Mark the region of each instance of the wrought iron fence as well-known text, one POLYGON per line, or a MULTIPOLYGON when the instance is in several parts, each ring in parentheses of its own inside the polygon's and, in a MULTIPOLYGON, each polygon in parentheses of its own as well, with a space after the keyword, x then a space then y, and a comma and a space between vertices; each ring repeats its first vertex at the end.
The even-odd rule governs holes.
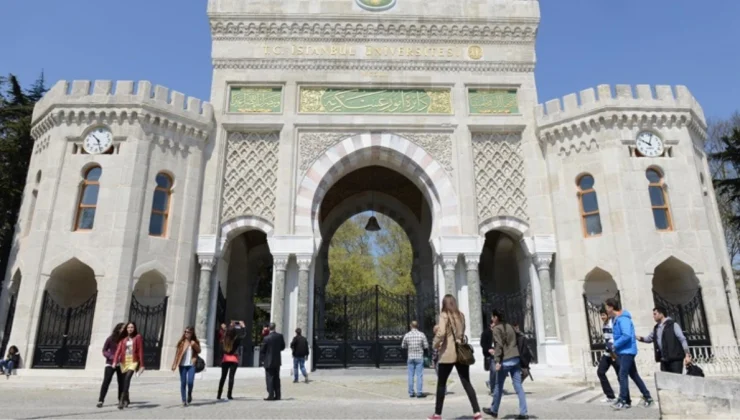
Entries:
POLYGON ((148 370, 159 370, 161 366, 161 357, 168 301, 168 297, 164 297, 158 304, 150 305, 145 305, 138 301, 137 297, 132 295, 129 315, 129 319, 134 322, 143 338, 144 348, 144 364, 148 370))
POLYGON ((656 305, 665 308, 669 316, 681 326, 686 337, 690 347, 706 347, 711 346, 711 343, 701 287, 697 288, 694 295, 688 302, 681 304, 676 304, 663 297, 653 290, 653 298, 656 305))

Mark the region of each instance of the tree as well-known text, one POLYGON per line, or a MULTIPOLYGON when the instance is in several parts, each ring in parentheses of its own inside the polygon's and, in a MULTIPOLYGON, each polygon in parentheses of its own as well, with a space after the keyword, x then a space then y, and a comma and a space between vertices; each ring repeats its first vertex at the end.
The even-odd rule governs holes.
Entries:
POLYGON ((28 90, 24 90, 16 77, 11 74, 8 78, 0 77, 0 272, 4 276, 13 242, 13 234, 23 196, 23 192, 34 142, 31 133, 32 116, 34 105, 47 92, 43 74, 38 79, 28 90))
POLYGON ((382 215, 378 215, 379 222, 382 228, 376 241, 378 250, 377 268, 382 284, 391 291, 398 294, 415 294, 415 288, 411 276, 411 272, 413 261, 413 250, 409 239, 404 229, 394 221, 386 216, 382 215))
POLYGON ((364 229, 368 216, 358 215, 349 219, 338 228, 331 240, 329 248, 329 258, 330 278, 327 287, 327 294, 336 295, 355 294, 371 286, 378 284, 374 260, 371 254, 371 238, 364 229))

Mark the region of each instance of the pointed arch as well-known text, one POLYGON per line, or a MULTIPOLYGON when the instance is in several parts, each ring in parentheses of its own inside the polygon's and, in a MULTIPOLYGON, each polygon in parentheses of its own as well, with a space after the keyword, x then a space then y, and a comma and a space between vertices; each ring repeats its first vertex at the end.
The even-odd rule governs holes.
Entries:
POLYGON ((87 251, 77 248, 79 249, 66 250, 47 260, 43 266, 42 275, 47 276, 51 276, 54 270, 66 263, 72 260, 76 260, 88 267, 93 271, 95 277, 100 277, 105 276, 105 272, 104 267, 100 259, 96 257, 87 251))
POLYGON ((83 303, 96 293, 98 288, 97 282, 93 268, 83 262, 77 258, 71 258, 57 266, 51 271, 48 279, 45 285, 45 289, 60 306, 65 307, 74 307, 83 303))
POLYGON ((590 271, 584 278, 583 292, 590 302, 597 304, 601 304, 606 299, 615 297, 619 291, 616 282, 613 277, 612 274, 602 268, 597 266, 590 271))
POLYGON ((221 225, 221 237, 219 251, 223 251, 227 248, 228 242, 243 233, 247 231, 255 229, 261 231, 266 234, 267 238, 273 236, 274 227, 271 223, 261 217, 250 215, 245 215, 232 218, 223 222, 221 225))
POLYGON ((653 275, 658 266, 670 258, 673 257, 687 265, 693 270, 695 274, 701 274, 704 272, 703 268, 693 256, 680 250, 672 249, 664 249, 653 255, 645 264, 644 269, 646 274, 653 275))
POLYGON ((480 223, 479 228, 479 232, 481 236, 485 237, 488 232, 495 230, 503 231, 517 239, 521 239, 525 237, 529 230, 529 225, 524 221, 516 217, 510 216, 494 216, 480 223))
POLYGON ((166 280, 166 284, 168 285, 172 284, 174 280, 171 271, 158 260, 153 260, 141 264, 137 266, 132 275, 132 279, 134 284, 145 274, 152 271, 156 272, 160 275, 166 280))

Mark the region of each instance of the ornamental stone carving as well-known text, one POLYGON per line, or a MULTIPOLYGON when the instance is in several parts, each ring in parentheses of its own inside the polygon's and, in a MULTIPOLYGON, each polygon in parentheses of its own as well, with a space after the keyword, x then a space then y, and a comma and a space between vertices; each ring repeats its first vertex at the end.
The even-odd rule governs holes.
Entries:
POLYGON ((234 217, 245 215, 258 216, 270 221, 274 220, 277 181, 279 132, 257 133, 250 133, 230 133, 228 137, 222 216, 223 220, 228 220, 234 217))
POLYGON ((521 133, 475 133, 472 138, 474 158, 478 213, 479 221, 484 221, 495 216, 513 216, 523 220, 527 220, 527 203, 524 189, 525 183, 523 161, 521 157, 521 133))
POLYGON ((422 148, 428 153, 433 156, 436 161, 447 171, 451 173, 453 168, 452 165, 452 157, 451 136, 447 133, 398 133, 403 137, 413 142, 418 146, 422 148))
POLYGON ((299 144, 300 166, 301 171, 305 172, 316 159, 326 150, 346 138, 353 136, 353 133, 313 132, 304 132, 299 135, 299 144))

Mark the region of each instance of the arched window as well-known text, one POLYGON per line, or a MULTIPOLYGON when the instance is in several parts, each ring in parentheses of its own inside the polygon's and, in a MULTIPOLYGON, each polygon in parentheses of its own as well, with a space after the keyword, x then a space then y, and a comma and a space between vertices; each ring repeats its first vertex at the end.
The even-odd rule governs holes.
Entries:
POLYGON ((579 198, 583 232, 585 237, 596 236, 602 234, 602 228, 597 198, 597 194, 594 188, 594 178, 590 175, 586 174, 581 176, 578 180, 579 198))
POLYGON ((670 211, 668 204, 664 181, 662 173, 655 169, 648 169, 646 172, 646 176, 649 182, 649 192, 652 210, 655 226, 657 229, 663 231, 672 230, 672 223, 670 211))
POLYGON ((155 180, 156 186, 153 198, 149 230, 149 234, 153 236, 166 236, 171 192, 173 183, 171 177, 163 173, 158 173, 155 180))
POLYGON ((102 174, 102 169, 98 165, 87 170, 85 174, 84 181, 82 185, 78 204, 78 208, 75 227, 75 230, 90 230, 93 228, 100 186, 99 181, 102 174))

